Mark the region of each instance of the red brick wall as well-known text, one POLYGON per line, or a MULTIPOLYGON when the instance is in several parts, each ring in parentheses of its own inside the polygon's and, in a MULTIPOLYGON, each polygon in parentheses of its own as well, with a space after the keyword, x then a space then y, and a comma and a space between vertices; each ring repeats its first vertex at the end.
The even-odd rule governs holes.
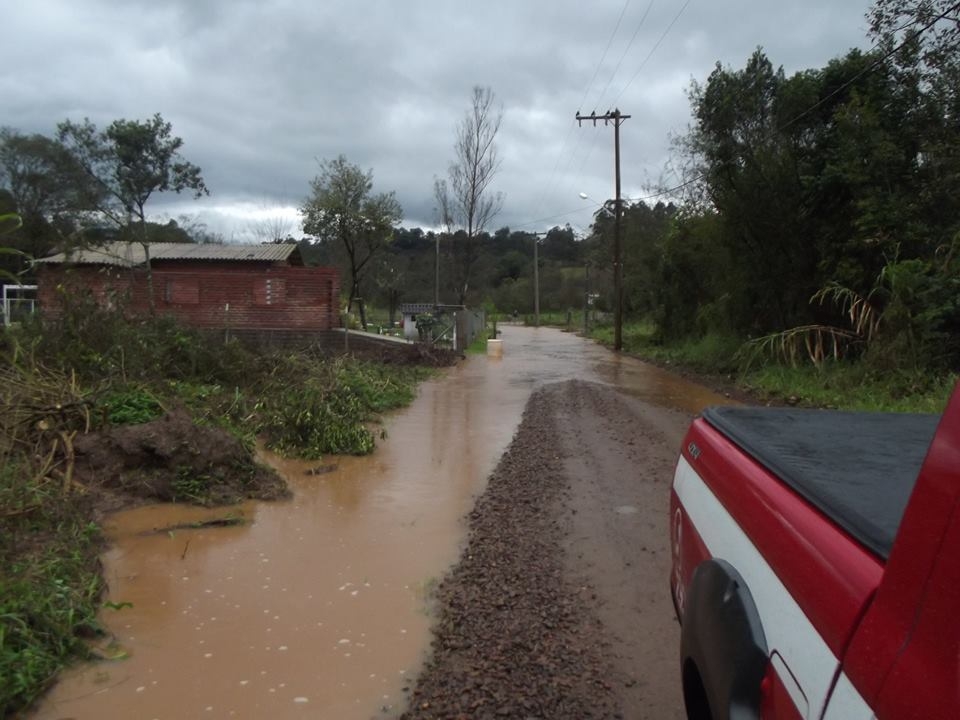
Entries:
MULTIPOLYGON (((339 275, 335 269, 246 262, 169 262, 155 261, 153 267, 153 292, 156 312, 174 315, 186 325, 206 328, 325 330, 339 325, 339 275)), ((41 312, 54 315, 59 312, 62 300, 78 289, 88 289, 100 303, 118 305, 137 313, 148 312, 146 271, 92 266, 66 268, 59 266, 41 266, 38 273, 38 296, 41 312)))

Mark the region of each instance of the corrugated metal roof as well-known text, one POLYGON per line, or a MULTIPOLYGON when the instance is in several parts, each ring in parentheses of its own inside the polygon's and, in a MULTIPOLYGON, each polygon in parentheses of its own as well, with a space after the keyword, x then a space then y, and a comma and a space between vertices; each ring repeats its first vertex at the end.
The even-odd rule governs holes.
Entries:
POLYGON ((459 305, 441 304, 437 306, 432 303, 401 303, 398 308, 402 314, 417 314, 433 312, 436 308, 443 312, 450 312, 465 309, 465 306, 459 305))
MULTIPOLYGON (((253 245, 225 244, 159 243, 150 243, 150 256, 152 261, 159 260, 176 261, 180 260, 223 261, 284 262, 299 248, 293 243, 253 245)), ((114 241, 94 249, 78 249, 68 254, 60 253, 36 260, 36 263, 113 265, 127 267, 132 267, 144 264, 145 254, 143 246, 136 242, 114 241)))

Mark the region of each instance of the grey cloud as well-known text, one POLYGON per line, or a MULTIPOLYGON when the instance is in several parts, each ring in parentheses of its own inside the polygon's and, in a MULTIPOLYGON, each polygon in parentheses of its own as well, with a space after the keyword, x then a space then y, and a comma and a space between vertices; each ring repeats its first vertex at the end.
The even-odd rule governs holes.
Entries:
POLYGON ((625 193, 635 195, 662 176, 670 157, 669 134, 683 132, 690 119, 686 91, 692 79, 704 81, 716 62, 740 68, 757 45, 788 72, 819 66, 853 46, 865 47, 865 1, 837 3, 832 0, 693 0, 638 74, 637 70, 680 9, 683 0, 632 0, 594 82, 586 89, 625 2, 621 0, 529 2, 444 0, 348 2, 288 0, 130 2, 49 0, 44 3, 21 3, 5 12, 6 40, 0 49, 3 125, 50 134, 58 120, 88 116, 99 124, 161 112, 185 142, 184 155, 202 167, 213 195, 195 203, 176 198, 158 198, 156 212, 179 208, 208 217, 211 224, 228 222, 217 209, 240 203, 300 204, 317 169, 316 159, 343 155, 374 172, 377 191, 396 190, 410 225, 433 223, 432 181, 444 175, 451 159, 455 126, 467 108, 472 84, 490 85, 505 107, 499 141, 502 166, 495 186, 507 199, 496 225, 589 224, 593 207, 576 196, 581 191, 601 200, 612 195, 612 133, 609 128, 575 127, 574 112, 604 111, 615 104, 633 116, 622 128, 625 193))

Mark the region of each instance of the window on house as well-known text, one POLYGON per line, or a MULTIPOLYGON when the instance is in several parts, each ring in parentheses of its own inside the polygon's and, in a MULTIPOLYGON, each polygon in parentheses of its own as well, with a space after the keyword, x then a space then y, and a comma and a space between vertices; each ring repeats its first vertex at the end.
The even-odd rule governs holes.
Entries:
POLYGON ((254 284, 254 301, 255 305, 262 306, 279 305, 284 303, 286 299, 286 291, 285 280, 280 278, 258 278, 254 284))

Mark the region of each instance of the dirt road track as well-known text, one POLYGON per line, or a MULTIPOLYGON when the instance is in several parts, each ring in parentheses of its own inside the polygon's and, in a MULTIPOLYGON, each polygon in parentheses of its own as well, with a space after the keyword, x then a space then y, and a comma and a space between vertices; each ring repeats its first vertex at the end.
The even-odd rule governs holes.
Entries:
POLYGON ((668 515, 669 481, 688 415, 643 403, 606 386, 574 381, 546 386, 532 396, 516 434, 469 517, 471 534, 460 560, 438 587, 433 655, 411 691, 405 718, 611 718, 673 720, 683 717, 677 660, 679 633, 668 591, 668 515))

